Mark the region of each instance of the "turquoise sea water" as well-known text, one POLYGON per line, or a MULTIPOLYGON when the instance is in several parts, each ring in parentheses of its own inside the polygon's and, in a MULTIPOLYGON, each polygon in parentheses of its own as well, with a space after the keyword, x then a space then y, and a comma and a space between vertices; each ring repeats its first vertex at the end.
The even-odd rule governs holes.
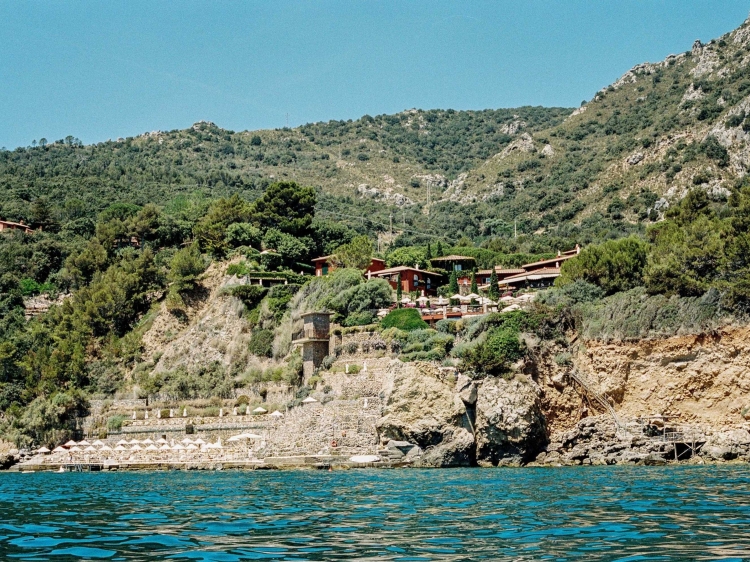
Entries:
POLYGON ((195 560, 218 561, 251 560, 593 560, 750 560, 750 467, 735 465, 718 467, 626 467, 530 469, 387 470, 257 472, 186 472, 55 474, 0 473, 0 560, 195 560))

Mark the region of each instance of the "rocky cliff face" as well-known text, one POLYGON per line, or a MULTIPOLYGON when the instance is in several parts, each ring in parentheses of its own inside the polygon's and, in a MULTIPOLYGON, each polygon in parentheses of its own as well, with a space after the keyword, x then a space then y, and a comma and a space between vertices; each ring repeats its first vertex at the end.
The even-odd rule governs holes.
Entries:
POLYGON ((575 358, 576 368, 586 372, 602 391, 613 399, 618 414, 624 417, 634 417, 662 414, 690 424, 718 429, 744 424, 750 416, 750 327, 727 327, 714 333, 694 336, 679 336, 656 340, 615 343, 587 342, 575 358))
POLYGON ((431 466, 453 466, 477 463, 482 466, 513 466, 534 462, 546 464, 578 464, 659 463, 679 455, 681 460, 692 456, 681 445, 659 443, 645 433, 649 418, 666 419, 668 429, 687 432, 685 441, 696 441, 702 446, 695 451, 701 458, 714 461, 750 458, 750 327, 728 327, 708 335, 682 336, 635 342, 606 343, 589 341, 579 347, 572 364, 560 365, 552 359, 559 350, 553 348, 542 353, 520 373, 508 379, 492 377, 476 382, 428 364, 394 362, 389 368, 384 414, 377 426, 382 442, 391 439, 413 442, 426 451, 421 464, 431 466), (620 428, 600 404, 589 396, 589 390, 601 394, 613 407, 620 423, 620 428), (589 389, 583 389, 569 374, 576 371, 586 379, 589 389))
POLYGON ((477 395, 476 412, 476 434, 477 460, 480 465, 519 465, 534 458, 547 441, 545 421, 541 408, 541 391, 537 384, 524 376, 520 375, 508 380, 501 378, 488 378, 482 381, 477 395))
POLYGON ((534 381, 520 374, 512 379, 491 378, 475 382, 460 374, 457 379, 451 371, 443 371, 428 363, 405 364, 394 361, 389 372, 391 378, 386 389, 386 401, 383 417, 376 423, 382 442, 392 439, 414 443, 425 451, 417 464, 424 466, 467 466, 476 463, 484 466, 519 465, 533 459, 546 443, 545 421, 541 408, 541 391, 534 381))
POLYGON ((473 462, 474 441, 465 406, 455 389, 455 382, 431 363, 402 363, 394 360, 389 369, 385 392, 386 400, 382 416, 376 426, 382 442, 390 440, 405 441, 416 444, 426 452, 418 463, 424 466, 467 466, 473 462))

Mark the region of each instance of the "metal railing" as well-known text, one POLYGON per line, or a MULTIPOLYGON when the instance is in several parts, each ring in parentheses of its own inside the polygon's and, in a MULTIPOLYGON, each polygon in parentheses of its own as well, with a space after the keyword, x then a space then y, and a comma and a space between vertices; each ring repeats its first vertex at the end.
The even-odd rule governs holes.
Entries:
POLYGON ((567 374, 584 389, 588 395, 601 405, 614 420, 618 430, 625 429, 618 418, 614 409, 608 400, 606 396, 601 394, 594 390, 590 382, 582 375, 574 371, 572 371, 567 374))

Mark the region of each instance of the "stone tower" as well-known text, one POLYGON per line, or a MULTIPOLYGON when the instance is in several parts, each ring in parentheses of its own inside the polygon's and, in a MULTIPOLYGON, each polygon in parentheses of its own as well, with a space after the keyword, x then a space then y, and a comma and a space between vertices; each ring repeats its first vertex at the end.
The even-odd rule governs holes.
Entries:
POLYGON ((311 312, 302 315, 303 323, 303 330, 292 335, 292 344, 301 344, 302 348, 303 366, 303 373, 305 377, 310 377, 320 365, 329 352, 330 328, 330 319, 331 313, 325 312, 311 312))

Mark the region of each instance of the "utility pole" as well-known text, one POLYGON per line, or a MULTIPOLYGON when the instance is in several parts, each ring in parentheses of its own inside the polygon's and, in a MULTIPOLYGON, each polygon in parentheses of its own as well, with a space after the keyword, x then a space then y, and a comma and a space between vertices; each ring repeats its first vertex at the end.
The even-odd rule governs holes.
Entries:
POLYGON ((393 233, 393 215, 391 212, 389 216, 390 228, 390 235, 392 239, 393 233))

